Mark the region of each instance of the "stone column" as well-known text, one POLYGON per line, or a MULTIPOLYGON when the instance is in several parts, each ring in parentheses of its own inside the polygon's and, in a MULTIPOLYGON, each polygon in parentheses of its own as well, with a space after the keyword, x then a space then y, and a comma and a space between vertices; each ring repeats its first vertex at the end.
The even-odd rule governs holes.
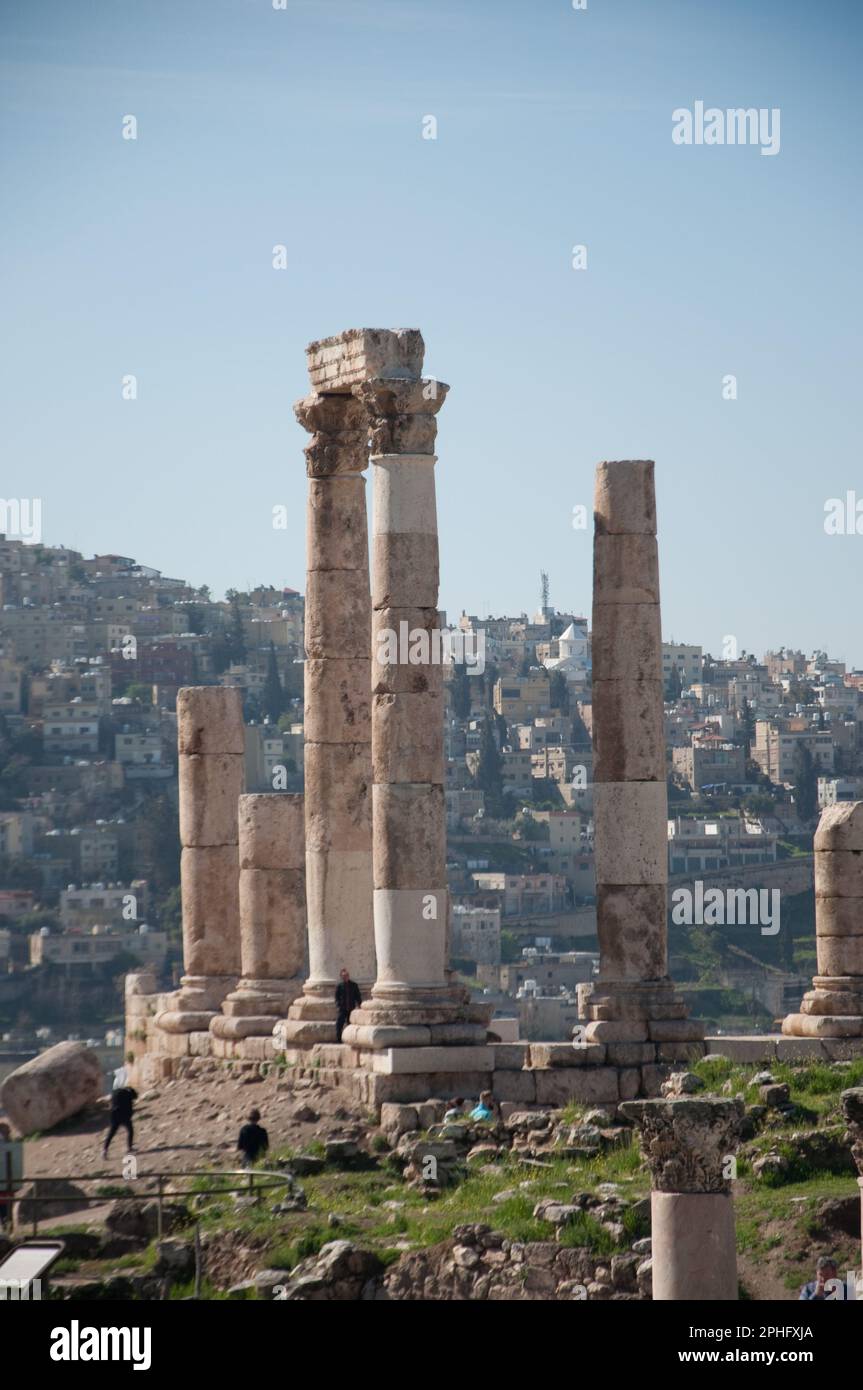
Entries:
POLYGON ((214 686, 181 688, 177 697, 179 784, 179 808, 184 975, 172 1009, 157 1016, 157 1026, 168 1032, 205 1031, 228 991, 235 985, 241 968, 238 883, 238 799, 244 788, 244 733, 241 692, 237 689, 214 686))
POLYGON ((449 388, 433 380, 419 377, 412 381, 373 380, 355 389, 369 410, 374 485, 372 699, 374 922, 378 974, 369 1004, 354 1013, 343 1039, 362 1049, 414 1048, 412 1061, 379 1056, 370 1063, 375 1070, 480 1071, 489 1066, 485 1024, 469 1013, 463 990, 453 987, 448 975, 443 675, 444 641, 437 604, 439 576, 434 472, 436 417, 449 388))
POLYGON ((291 1006, 283 1034, 287 1043, 335 1042, 335 990, 342 967, 366 989, 374 977, 371 844, 370 603, 364 468, 368 462, 366 417, 361 404, 343 391, 339 394, 312 394, 294 406, 298 420, 313 436, 305 451, 309 481, 307 517, 307 586, 305 620, 305 826, 309 972, 302 998, 291 1006))
POLYGON ((834 804, 822 813, 814 838, 816 939, 818 973, 813 979, 813 988, 805 994, 798 1013, 787 1016, 782 1023, 782 1034, 837 1039, 863 1037, 863 802, 834 804))
POLYGON ((305 877, 303 796, 280 793, 242 795, 239 800, 239 897, 242 977, 236 990, 227 996, 220 1013, 211 1022, 210 1031, 221 1039, 271 1035, 275 1024, 284 1017, 289 1004, 301 993, 305 947, 305 877))
POLYGON ((652 1287, 654 1301, 735 1301, 738 1297, 734 1211, 730 1185, 734 1150, 739 1140, 744 1108, 741 1099, 681 1098, 622 1102, 620 1112, 640 1127, 643 1154, 651 1172, 652 1287))
POLYGON ((667 803, 658 564, 653 461, 602 462, 596 469, 594 508, 593 684, 592 715, 597 918, 600 958, 598 981, 586 992, 588 1024, 584 1037, 590 1042, 675 1044, 703 1039, 703 1028, 686 1018, 688 1011, 669 980, 667 953, 667 803))
MULTIPOLYGON (((859 1175, 858 1180, 861 1202, 861 1223, 863 1223, 863 1086, 846 1090, 841 1093, 841 1101, 844 1115, 852 1141, 852 1153, 859 1175)), ((861 1283, 858 1298, 863 1294, 863 1283, 861 1283)))

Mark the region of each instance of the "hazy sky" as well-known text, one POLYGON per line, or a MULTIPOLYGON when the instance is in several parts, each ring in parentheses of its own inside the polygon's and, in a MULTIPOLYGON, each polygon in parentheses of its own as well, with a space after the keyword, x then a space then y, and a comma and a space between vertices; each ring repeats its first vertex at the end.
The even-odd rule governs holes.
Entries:
POLYGON ((261 582, 304 588, 305 441, 290 407, 306 390, 306 342, 352 326, 420 326, 427 342, 426 370, 452 385, 438 422, 442 603, 449 613, 534 611, 544 567, 556 607, 590 612, 590 532, 572 529, 572 507, 591 502, 593 465, 603 458, 656 458, 665 635, 719 652, 728 633, 747 651, 789 643, 863 664, 860 610, 863 535, 826 536, 824 502, 863 487, 859 430, 860 225, 859 83, 863 7, 858 0, 590 0, 584 12, 563 0, 343 0, 176 0, 2 0, 3 294, 7 352, 2 374, 3 497, 42 497, 44 541, 127 554, 214 591, 261 582), (781 149, 673 144, 671 111, 695 105, 780 109, 781 149), (272 507, 289 506, 289 529, 273 530, 272 507), (587 270, 572 269, 573 245, 587 245, 587 270), (121 399, 125 375, 137 376, 138 399, 121 399), (737 376, 738 399, 722 399, 725 375, 737 376), (276 244, 287 246, 287 270, 271 266, 276 244), (122 138, 127 115, 137 118, 137 140, 122 138), (427 115, 437 118, 437 140, 422 138, 427 115))

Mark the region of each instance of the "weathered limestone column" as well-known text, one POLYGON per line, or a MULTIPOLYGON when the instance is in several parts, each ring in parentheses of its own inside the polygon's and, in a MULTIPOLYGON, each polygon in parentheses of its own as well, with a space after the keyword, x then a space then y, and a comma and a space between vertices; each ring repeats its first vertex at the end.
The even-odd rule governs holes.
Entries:
POLYGON ((816 939, 818 973, 813 979, 813 988, 804 995, 799 1013, 786 1016, 782 1025, 783 1035, 837 1038, 863 1037, 863 802, 837 804, 823 811, 814 838, 816 939))
MULTIPOLYGON (((861 1202, 861 1222, 863 1222, 863 1088, 851 1088, 841 1093, 841 1100, 844 1116, 852 1139, 852 1153, 859 1175, 858 1180, 861 1202)), ((863 1262, 863 1248, 861 1248, 861 1259, 863 1262)), ((863 1271, 860 1278, 863 1280, 863 1271)), ((860 1290, 863 1292, 863 1283, 860 1290)))
MULTIPOLYGON (((703 1028, 687 1018, 688 1011, 669 980, 667 953, 667 804, 658 565, 653 461, 602 462, 596 469, 594 508, 593 684, 594 806, 597 914, 600 960, 598 980, 588 991, 586 1041, 667 1046, 703 1040, 703 1028)), ((648 1048, 638 1060, 648 1062, 648 1048)))
POLYGON ((238 799, 244 788, 244 733, 241 692, 237 689, 210 686, 181 688, 177 697, 181 879, 184 967, 180 990, 173 998, 174 1008, 157 1016, 156 1025, 166 1032, 204 1031, 238 977, 241 968, 238 881, 238 799))
POLYGON ((343 967, 366 989, 375 976, 372 916, 372 879, 370 671, 370 602, 364 468, 368 463, 365 410, 334 377, 341 394, 313 394, 295 405, 296 418, 313 436, 305 451, 309 481, 307 517, 307 586, 305 624, 305 826, 309 972, 302 998, 292 1005, 283 1031, 285 1043, 336 1042, 334 993, 343 967))
POLYGON ((446 849, 443 729, 443 638, 437 605, 439 577, 434 468, 435 417, 449 388, 434 380, 418 377, 412 381, 373 380, 355 389, 369 410, 374 488, 372 701, 374 918, 377 975, 370 1002, 354 1012, 343 1041, 379 1054, 365 1061, 377 1072, 482 1072, 491 1066, 485 1024, 470 1014, 464 992, 451 984, 448 975, 446 849))
POLYGON ((643 1154, 651 1172, 652 1297, 654 1301, 737 1301, 738 1294, 734 1211, 730 1183, 744 1109, 742 1100, 707 1097, 626 1101, 619 1110, 640 1127, 643 1154))
POLYGON ((236 990, 229 994, 209 1028, 216 1037, 228 1040, 253 1036, 270 1036, 276 1023, 283 1018, 290 1003, 301 993, 305 946, 305 874, 303 796, 280 793, 246 794, 239 799, 239 895, 242 977, 236 990))

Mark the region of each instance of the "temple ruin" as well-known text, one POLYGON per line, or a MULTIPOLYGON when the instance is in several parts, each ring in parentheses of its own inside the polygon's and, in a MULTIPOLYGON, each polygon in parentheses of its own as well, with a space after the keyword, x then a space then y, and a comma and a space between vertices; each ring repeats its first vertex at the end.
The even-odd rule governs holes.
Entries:
MULTIPOLYGON (((185 688, 177 697, 184 971, 178 991, 160 995, 148 971, 127 976, 127 1042, 137 1083, 189 1074, 202 1056, 252 1066, 282 1058, 297 1075, 348 1089, 369 1108, 491 1090, 498 1101, 534 1105, 638 1103, 631 1117, 646 1124, 669 1071, 714 1050, 743 1061, 849 1056, 863 1049, 862 804, 825 813, 817 836, 818 974, 799 1014, 785 1020, 782 1037, 706 1039, 669 977, 667 942, 667 808, 654 465, 647 460, 604 462, 596 470, 593 611, 595 830, 599 975, 580 991, 582 1021, 572 1042, 506 1042, 496 1036, 489 1010, 450 975, 443 746, 444 674, 440 658, 435 441, 448 386, 422 375, 424 346, 420 331, 358 329, 310 344, 307 354, 311 391, 294 409, 312 439, 305 450, 308 472, 304 794, 244 795, 241 692, 221 687, 185 688), (335 989, 345 967, 364 996, 337 1044, 335 989), (365 469, 373 479, 371 571, 369 565, 365 469)), ((707 1187, 660 1188, 688 1199, 668 1205, 668 1230, 694 1218, 693 1193, 721 1197, 711 1177, 707 1187)), ((675 1133, 696 1112, 658 1101, 667 1133, 675 1133)), ((702 1201, 698 1210, 717 1232, 728 1219, 719 1203, 702 1201)))

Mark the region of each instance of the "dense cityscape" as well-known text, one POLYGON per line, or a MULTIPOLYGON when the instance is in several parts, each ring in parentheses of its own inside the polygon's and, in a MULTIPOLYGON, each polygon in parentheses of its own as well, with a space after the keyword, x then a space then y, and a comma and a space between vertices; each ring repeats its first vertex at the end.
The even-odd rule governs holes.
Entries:
MULTIPOLYGON (((265 586, 217 599, 130 557, 109 554, 88 558, 64 548, 0 539, 0 972, 0 1024, 5 1068, 53 1038, 107 1036, 106 1057, 120 1044, 123 974, 138 965, 152 966, 167 989, 181 972, 175 695, 183 684, 218 684, 242 690, 247 791, 300 791, 303 777, 303 596, 294 589, 265 586)), ((445 671, 447 870, 453 905, 451 954, 462 979, 506 1016, 516 1011, 524 1038, 568 1039, 578 1018, 577 985, 591 981, 597 967, 591 745, 591 637, 585 617, 550 606, 548 575, 537 577, 537 612, 511 617, 460 616, 450 623, 463 642, 445 671)), ((670 923, 674 969, 694 1013, 716 1028, 764 1031, 799 1002, 814 969, 811 839, 816 816, 826 806, 859 798, 863 787, 863 676, 821 652, 777 651, 714 656, 697 645, 665 641, 662 648, 669 805, 669 882, 780 890, 784 930, 769 935, 748 924, 670 923)))

